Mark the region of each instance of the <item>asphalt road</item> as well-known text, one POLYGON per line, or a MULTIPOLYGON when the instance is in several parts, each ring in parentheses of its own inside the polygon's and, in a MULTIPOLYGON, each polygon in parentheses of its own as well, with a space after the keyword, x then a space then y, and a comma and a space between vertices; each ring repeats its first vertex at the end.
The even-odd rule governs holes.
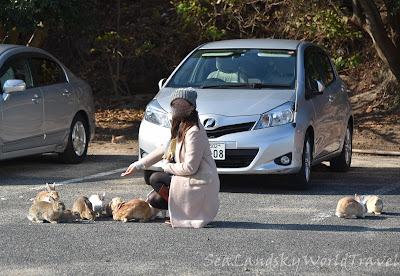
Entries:
POLYGON ((55 155, 45 155, 0 162, 0 275, 263 275, 399 275, 400 267, 400 163, 399 157, 353 155, 353 167, 349 173, 332 173, 323 168, 312 173, 314 187, 306 191, 292 190, 284 186, 285 178, 237 176, 233 177, 223 177, 220 195, 221 205, 219 213, 214 222, 204 229, 171 228, 163 224, 163 218, 147 223, 132 222, 128 223, 115 222, 105 217, 93 222, 82 222, 51 224, 34 224, 26 218, 33 197, 48 183, 56 182, 61 201, 69 208, 78 197, 105 191, 107 199, 118 196, 125 200, 144 197, 150 190, 143 180, 141 171, 128 178, 120 178, 120 173, 137 157, 126 152, 115 154, 98 150, 91 150, 85 162, 79 165, 59 164, 55 155), (364 219, 340 219, 334 216, 337 201, 344 196, 350 196, 355 193, 381 195, 384 203, 384 212, 381 216, 369 215, 364 219))

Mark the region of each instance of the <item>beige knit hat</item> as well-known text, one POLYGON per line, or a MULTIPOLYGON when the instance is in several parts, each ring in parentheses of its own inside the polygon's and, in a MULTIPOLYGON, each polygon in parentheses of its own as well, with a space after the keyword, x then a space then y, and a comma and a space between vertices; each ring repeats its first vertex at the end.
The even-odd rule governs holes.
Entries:
POLYGON ((171 95, 170 100, 170 105, 174 100, 179 99, 185 99, 196 107, 196 105, 197 93, 195 89, 191 87, 186 87, 188 88, 180 88, 175 90, 171 95))

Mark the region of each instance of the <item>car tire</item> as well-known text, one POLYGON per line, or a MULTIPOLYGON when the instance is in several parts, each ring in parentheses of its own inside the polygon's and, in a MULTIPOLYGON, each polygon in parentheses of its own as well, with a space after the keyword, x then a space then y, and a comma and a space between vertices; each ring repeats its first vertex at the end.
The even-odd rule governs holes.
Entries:
POLYGON ((150 185, 150 179, 151 175, 156 171, 148 170, 144 170, 144 179, 146 184, 150 185))
POLYGON ((331 170, 338 172, 345 172, 349 171, 351 165, 352 151, 352 130, 350 125, 348 125, 346 129, 343 147, 341 152, 340 155, 330 160, 330 166, 331 170))
POLYGON ((63 152, 58 154, 62 162, 70 164, 77 164, 82 162, 85 158, 87 154, 88 144, 89 143, 88 139, 89 135, 88 130, 88 123, 81 114, 76 114, 72 122, 68 139, 67 146, 63 152))
POLYGON ((290 183, 293 188, 300 189, 306 189, 311 187, 311 175, 312 153, 312 144, 310 136, 306 134, 304 142, 303 150, 302 155, 302 166, 299 172, 291 176, 290 181, 290 183))

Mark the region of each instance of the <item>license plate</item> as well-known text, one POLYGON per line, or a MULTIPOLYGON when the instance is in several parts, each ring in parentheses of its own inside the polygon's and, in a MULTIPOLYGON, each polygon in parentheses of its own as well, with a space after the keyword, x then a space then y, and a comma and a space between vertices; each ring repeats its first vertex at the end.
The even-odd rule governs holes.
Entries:
POLYGON ((212 155, 213 159, 216 160, 225 160, 225 143, 210 142, 210 148, 212 155))

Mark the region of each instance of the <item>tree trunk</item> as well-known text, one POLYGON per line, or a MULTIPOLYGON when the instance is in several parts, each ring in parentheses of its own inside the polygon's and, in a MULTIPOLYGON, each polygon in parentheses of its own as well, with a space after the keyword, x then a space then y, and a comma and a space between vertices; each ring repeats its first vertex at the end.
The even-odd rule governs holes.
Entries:
POLYGON ((379 56, 390 69, 396 78, 399 84, 400 82, 400 50, 396 46, 388 35, 379 12, 378 8, 373 0, 361 0, 359 2, 363 9, 365 16, 365 23, 363 27, 370 36, 377 51, 379 56))
POLYGON ((28 42, 26 46, 28 46, 40 48, 47 36, 48 32, 48 27, 44 26, 45 27, 40 27, 36 29, 28 42))
POLYGON ((353 22, 357 25, 361 27, 363 26, 363 23, 365 19, 365 16, 363 16, 362 11, 362 10, 361 6, 358 0, 352 0, 353 14, 351 20, 353 22))
POLYGON ((4 29, 2 28, 0 28, 0 44, 5 42, 6 33, 4 29))
POLYGON ((395 4, 396 0, 384 0, 384 2, 387 12, 388 10, 387 14, 389 25, 390 30, 391 38, 396 47, 399 48, 400 46, 400 12, 399 7, 396 5, 400 5, 400 3, 396 3, 395 4))

